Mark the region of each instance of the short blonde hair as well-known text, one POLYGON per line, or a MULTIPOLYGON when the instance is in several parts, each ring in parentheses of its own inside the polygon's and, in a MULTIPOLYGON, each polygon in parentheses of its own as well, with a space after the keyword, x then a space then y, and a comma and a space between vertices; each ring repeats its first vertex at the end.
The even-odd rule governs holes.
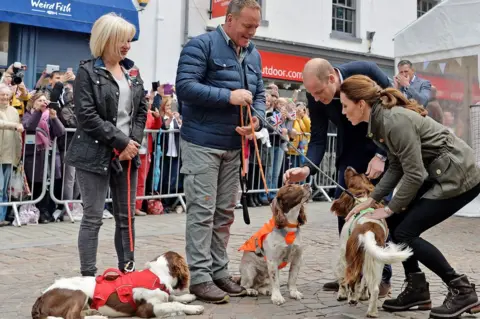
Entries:
MULTIPOLYGON (((114 45, 124 42, 131 41, 135 35, 136 29, 134 25, 114 13, 109 13, 97 19, 92 28, 90 42, 90 46, 91 54, 96 58, 103 56, 107 47, 113 45, 114 50, 120 50, 114 45)), ((116 53, 120 55, 120 51, 116 53)))

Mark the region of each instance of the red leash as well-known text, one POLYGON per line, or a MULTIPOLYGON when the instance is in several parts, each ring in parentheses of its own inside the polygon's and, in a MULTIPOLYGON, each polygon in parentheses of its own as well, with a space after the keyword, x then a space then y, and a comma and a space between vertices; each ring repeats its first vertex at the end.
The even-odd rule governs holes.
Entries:
MULTIPOLYGON (((134 250, 133 237, 132 222, 131 201, 131 170, 132 160, 128 160, 127 179, 127 188, 128 196, 127 194, 128 216, 129 237, 130 245, 130 251, 133 252, 134 250)), ((115 155, 114 159, 120 156, 120 153, 115 149, 114 151, 115 155)))

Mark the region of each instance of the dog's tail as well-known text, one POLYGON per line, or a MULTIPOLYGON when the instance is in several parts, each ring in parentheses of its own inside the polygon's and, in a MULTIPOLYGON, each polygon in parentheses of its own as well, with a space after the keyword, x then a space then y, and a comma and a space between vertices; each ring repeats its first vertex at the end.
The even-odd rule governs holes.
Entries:
POLYGON ((386 247, 381 247, 377 245, 377 243, 374 232, 369 231, 359 236, 360 243, 362 243, 365 250, 366 254, 370 255, 373 259, 386 264, 392 264, 402 262, 406 260, 413 255, 412 249, 404 245, 398 245, 393 243, 389 243, 386 247))

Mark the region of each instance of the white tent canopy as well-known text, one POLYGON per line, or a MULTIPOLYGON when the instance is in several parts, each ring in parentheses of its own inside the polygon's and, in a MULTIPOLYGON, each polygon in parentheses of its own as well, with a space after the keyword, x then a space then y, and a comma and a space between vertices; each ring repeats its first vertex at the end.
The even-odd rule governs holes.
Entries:
MULTIPOLYGON (((429 72, 433 72, 432 65, 440 66, 441 73, 437 75, 448 81, 453 77, 457 81, 462 81, 464 90, 459 109, 466 111, 466 115, 472 117, 474 112, 479 112, 480 108, 470 109, 470 105, 478 101, 473 101, 472 94, 480 78, 480 22, 478 18, 480 11, 480 0, 444 0, 418 19, 395 35, 394 42, 395 61, 406 59, 417 65, 417 70, 424 71, 430 65, 429 72), (450 67, 446 69, 447 62, 450 67), (477 80, 472 79, 477 75, 477 80)), ((477 161, 480 165, 480 120, 480 116, 475 116, 475 120, 465 118, 470 124, 472 145, 475 150, 477 161)), ((456 216, 475 217, 480 217, 480 195, 458 212, 456 216)))
POLYGON ((480 21, 477 19, 480 12, 480 0, 444 0, 418 19, 397 34, 394 39, 394 50, 396 59, 407 59, 414 63, 476 55, 480 54, 480 21))

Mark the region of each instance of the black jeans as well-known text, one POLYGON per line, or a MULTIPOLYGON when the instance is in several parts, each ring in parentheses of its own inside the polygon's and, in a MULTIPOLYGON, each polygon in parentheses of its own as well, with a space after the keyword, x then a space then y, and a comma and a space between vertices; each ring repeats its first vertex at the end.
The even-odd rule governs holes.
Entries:
MULTIPOLYGON (((390 283, 390 280, 392 276, 392 269, 391 265, 385 265, 382 274, 382 281, 386 283, 390 283)), ((342 187, 346 188, 346 184, 344 176, 345 171, 347 167, 346 165, 340 165, 338 173, 338 182, 342 187)), ((338 223, 338 229, 340 235, 345 222, 345 218, 337 215, 338 223)), ((335 192, 335 199, 338 199, 343 192, 338 186, 335 192)), ((365 172, 365 167, 357 167, 353 166, 357 172, 365 172)), ((380 180, 378 179, 376 180, 372 180, 372 183, 375 184, 380 180)), ((391 235, 389 234, 387 241, 391 241, 391 235)))
MULTIPOLYGON (((99 232, 103 222, 102 220, 105 201, 109 187, 111 188, 113 212, 115 223, 114 243, 118 259, 118 268, 123 271, 127 263, 134 260, 134 252, 130 250, 129 220, 128 213, 128 182, 127 184, 128 161, 121 161, 123 172, 117 175, 111 169, 108 175, 101 175, 78 169, 76 171, 76 176, 80 189, 83 205, 83 217, 80 226, 78 240, 78 245, 82 275, 87 276, 94 276, 97 270, 96 265, 99 232)), ((130 204, 132 223, 132 237, 133 242, 135 238, 135 230, 134 226, 135 214, 135 201, 137 185, 137 168, 132 164, 130 179, 130 204)))
POLYGON ((447 284, 456 277, 456 273, 443 255, 437 248, 427 241, 420 237, 422 233, 450 217, 475 198, 480 192, 480 184, 468 191, 456 197, 448 199, 436 200, 421 198, 432 185, 426 182, 420 189, 416 198, 405 212, 397 213, 386 219, 394 243, 404 243, 408 245, 412 248, 414 254, 407 260, 403 264, 406 275, 416 272, 420 272, 419 262, 436 274, 447 284))

